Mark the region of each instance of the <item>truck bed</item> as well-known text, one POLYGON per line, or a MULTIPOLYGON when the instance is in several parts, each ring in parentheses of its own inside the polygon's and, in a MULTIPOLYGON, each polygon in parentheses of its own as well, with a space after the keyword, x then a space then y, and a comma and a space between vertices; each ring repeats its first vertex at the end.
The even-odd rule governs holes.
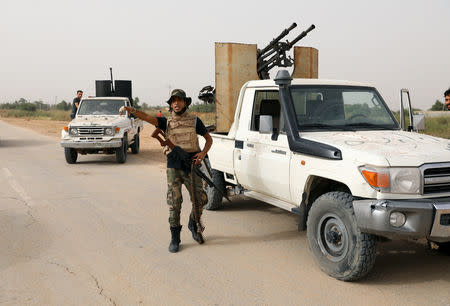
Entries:
MULTIPOLYGON (((213 144, 211 148, 208 153, 209 159, 211 163, 211 168, 221 171, 225 173, 234 174, 233 161, 233 155, 235 140, 235 138, 227 135, 215 134, 210 134, 213 139, 213 144)), ((203 148, 205 141, 203 137, 199 137, 200 145, 203 148)))

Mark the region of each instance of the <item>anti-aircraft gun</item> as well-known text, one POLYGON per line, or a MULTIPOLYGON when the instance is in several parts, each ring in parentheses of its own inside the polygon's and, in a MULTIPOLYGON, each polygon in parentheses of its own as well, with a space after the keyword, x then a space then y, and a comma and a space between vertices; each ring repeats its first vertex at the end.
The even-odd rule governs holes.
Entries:
MULTIPOLYGON (((275 67, 290 67, 294 65, 294 60, 285 53, 293 48, 296 43, 306 36, 311 31, 315 28, 314 23, 307 29, 298 35, 295 39, 290 42, 288 40, 284 41, 280 41, 289 34, 293 29, 297 27, 297 23, 293 23, 290 27, 284 30, 265 47, 257 50, 257 73, 260 79, 270 79, 269 71, 275 67)), ((200 91, 198 97, 201 100, 206 103, 216 103, 216 92, 213 86, 205 86, 200 91)))
POLYGON ((296 43, 307 35, 311 31, 315 28, 315 25, 313 24, 306 30, 299 34, 294 40, 290 42, 287 40, 284 42, 280 40, 286 37, 290 31, 297 27, 297 23, 293 23, 290 27, 282 31, 280 35, 272 40, 266 47, 262 49, 258 49, 257 54, 257 72, 261 80, 262 79, 270 79, 269 72, 273 67, 290 67, 294 65, 294 61, 291 57, 286 54, 296 43))

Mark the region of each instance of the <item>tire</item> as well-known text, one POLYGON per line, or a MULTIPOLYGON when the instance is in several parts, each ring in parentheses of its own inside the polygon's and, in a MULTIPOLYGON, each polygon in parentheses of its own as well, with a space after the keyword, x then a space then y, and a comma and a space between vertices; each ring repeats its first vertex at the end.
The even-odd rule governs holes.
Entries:
POLYGON ((444 254, 449 255, 450 255, 450 242, 444 242, 442 243, 437 243, 437 244, 439 247, 438 251, 444 254))
POLYGON ((374 265, 376 256, 376 241, 375 236, 366 233, 362 233, 357 226, 356 220, 352 204, 353 198, 350 194, 343 192, 330 192, 321 196, 313 203, 308 215, 307 226, 307 235, 310 249, 316 262, 322 270, 329 275, 339 280, 348 281, 352 281, 360 279, 368 273, 374 265))
POLYGON ((123 140, 122 138, 122 143, 121 147, 117 148, 116 151, 116 161, 119 163, 125 163, 127 158, 128 143, 127 139, 127 135, 124 135, 123 140))
POLYGON ((138 154, 140 149, 140 140, 139 133, 138 133, 134 136, 134 140, 133 142, 130 146, 131 150, 133 154, 138 154))
MULTIPOLYGON (((206 188, 206 192, 208 197, 208 201, 204 208, 208 210, 216 210, 220 208, 223 204, 222 203, 223 197, 221 193, 213 187, 207 186, 206 188)), ((211 179, 216 186, 221 189, 224 193, 226 192, 225 185, 224 175, 223 172, 213 169, 211 169, 212 178, 211 179)))
POLYGON ((76 163, 78 154, 76 150, 72 148, 64 148, 65 158, 67 163, 70 164, 74 164, 76 163))

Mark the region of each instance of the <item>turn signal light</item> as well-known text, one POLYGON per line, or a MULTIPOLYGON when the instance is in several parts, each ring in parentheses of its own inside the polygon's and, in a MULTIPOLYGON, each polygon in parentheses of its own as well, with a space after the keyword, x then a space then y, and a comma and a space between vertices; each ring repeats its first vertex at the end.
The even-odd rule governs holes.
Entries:
POLYGON ((116 133, 120 131, 120 127, 115 127, 115 131, 116 133))
POLYGON ((366 170, 362 170, 362 173, 366 180, 372 187, 376 187, 385 188, 389 187, 389 174, 387 173, 382 173, 374 172, 366 170))
POLYGON ((64 129, 67 133, 68 131, 68 126, 65 126, 64 129))

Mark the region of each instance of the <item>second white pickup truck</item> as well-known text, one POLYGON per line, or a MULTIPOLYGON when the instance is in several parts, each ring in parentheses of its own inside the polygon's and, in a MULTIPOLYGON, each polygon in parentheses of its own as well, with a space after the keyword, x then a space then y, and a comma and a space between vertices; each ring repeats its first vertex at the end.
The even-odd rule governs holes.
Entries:
MULTIPOLYGON (((227 135, 213 134, 214 144, 209 152, 213 181, 222 188, 266 202, 298 214, 300 218, 299 230, 306 230, 311 252, 321 269, 328 274, 340 280, 357 280, 369 272, 375 262, 377 237, 397 238, 425 238, 437 244, 442 251, 449 253, 450 245, 450 146, 449 140, 402 130, 381 96, 373 86, 356 82, 309 79, 291 79, 287 71, 280 71, 274 80, 248 81, 241 90, 232 126, 227 135)), ((218 209, 222 204, 222 195, 210 188, 208 209, 218 209)))
POLYGON ((67 163, 72 164, 76 163, 78 154, 95 154, 99 153, 110 154, 115 154, 118 163, 125 163, 127 158, 127 152, 130 147, 133 154, 138 154, 140 149, 140 141, 139 134, 143 128, 142 120, 133 117, 127 113, 120 115, 118 110, 123 106, 130 106, 130 102, 128 98, 124 97, 96 97, 83 99, 80 103, 75 117, 62 131, 60 144, 64 148, 65 158, 67 163))

